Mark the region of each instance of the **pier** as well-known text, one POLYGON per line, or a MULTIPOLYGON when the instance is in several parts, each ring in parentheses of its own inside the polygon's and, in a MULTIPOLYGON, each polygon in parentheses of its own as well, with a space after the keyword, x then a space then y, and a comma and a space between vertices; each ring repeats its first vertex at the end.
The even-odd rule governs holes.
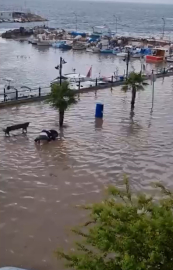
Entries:
MULTIPOLYGON (((7 94, 14 94, 15 92, 16 97, 15 99, 6 101, 6 95, 4 91, 4 93, 0 93, 0 109, 9 106, 15 106, 19 104, 22 104, 36 102, 42 101, 46 99, 51 90, 51 88, 50 86, 44 87, 39 87, 28 90, 30 91, 30 94, 26 97, 19 97, 20 92, 21 93, 25 94, 26 91, 24 90, 19 90, 21 91, 15 90, 7 94)), ((125 80, 123 81, 120 80, 112 82, 109 82, 102 85, 97 85, 97 79, 96 81, 96 85, 92 87, 80 89, 80 83, 79 85, 79 89, 73 91, 77 94, 80 94, 90 92, 94 92, 105 89, 110 88, 121 86, 125 83, 125 80)), ((173 76, 173 71, 166 73, 159 73, 155 74, 156 78, 163 78, 173 76)), ((151 79, 146 76, 145 77, 146 80, 150 80, 151 79)))

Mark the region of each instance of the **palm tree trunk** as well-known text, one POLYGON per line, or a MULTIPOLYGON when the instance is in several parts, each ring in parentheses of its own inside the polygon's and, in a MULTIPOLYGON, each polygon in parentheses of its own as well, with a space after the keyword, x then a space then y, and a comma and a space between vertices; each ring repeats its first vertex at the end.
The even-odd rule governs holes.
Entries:
POLYGON ((64 117, 64 110, 59 110, 59 126, 62 127, 63 127, 64 117))
POLYGON ((132 95, 131 106, 131 110, 134 110, 134 106, 135 108, 134 104, 135 106, 136 92, 136 88, 137 87, 133 86, 132 91, 132 95))

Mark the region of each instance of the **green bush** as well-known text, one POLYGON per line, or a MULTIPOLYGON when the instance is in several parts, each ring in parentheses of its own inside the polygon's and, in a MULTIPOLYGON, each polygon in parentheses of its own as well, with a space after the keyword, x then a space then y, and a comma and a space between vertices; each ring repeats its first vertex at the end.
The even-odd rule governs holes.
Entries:
POLYGON ((108 196, 104 201, 84 208, 90 211, 90 217, 87 223, 73 230, 74 233, 81 236, 75 246, 75 251, 67 253, 59 250, 56 251, 56 256, 61 259, 65 259, 66 265, 70 268, 81 270, 143 270, 149 269, 153 270, 157 269, 170 270, 173 268, 173 214, 172 210, 173 204, 173 195, 160 184, 156 185, 162 190, 162 199, 157 200, 152 197, 148 197, 144 194, 132 196, 128 180, 125 176, 125 190, 123 191, 113 186, 109 187, 108 192, 108 196))

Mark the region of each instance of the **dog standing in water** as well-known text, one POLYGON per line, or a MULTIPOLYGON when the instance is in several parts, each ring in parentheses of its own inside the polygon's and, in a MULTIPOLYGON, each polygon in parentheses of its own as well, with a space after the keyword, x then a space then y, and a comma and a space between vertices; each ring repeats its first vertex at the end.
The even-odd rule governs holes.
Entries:
POLYGON ((56 139, 58 136, 58 132, 55 130, 42 130, 42 131, 39 135, 35 140, 36 143, 40 143, 41 141, 45 141, 49 142, 56 139))

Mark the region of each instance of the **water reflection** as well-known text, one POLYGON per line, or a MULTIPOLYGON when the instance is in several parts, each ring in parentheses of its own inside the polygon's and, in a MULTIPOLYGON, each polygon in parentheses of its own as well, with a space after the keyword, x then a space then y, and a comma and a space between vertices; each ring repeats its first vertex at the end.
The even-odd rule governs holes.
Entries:
POLYGON ((103 119, 99 118, 95 118, 95 129, 97 130, 101 130, 103 125, 103 119))

